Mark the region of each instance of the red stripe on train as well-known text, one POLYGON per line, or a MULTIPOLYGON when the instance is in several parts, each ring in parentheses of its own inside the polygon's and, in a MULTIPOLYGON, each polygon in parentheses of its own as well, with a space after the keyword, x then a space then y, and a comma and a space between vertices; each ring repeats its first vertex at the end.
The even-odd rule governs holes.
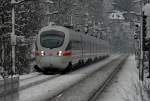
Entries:
POLYGON ((63 56, 71 56, 72 54, 72 52, 70 51, 65 51, 64 53, 63 51, 63 56))

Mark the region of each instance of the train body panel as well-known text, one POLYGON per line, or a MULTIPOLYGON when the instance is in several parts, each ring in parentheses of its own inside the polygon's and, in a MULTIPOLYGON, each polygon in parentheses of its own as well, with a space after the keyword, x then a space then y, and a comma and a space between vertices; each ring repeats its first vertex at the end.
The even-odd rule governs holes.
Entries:
POLYGON ((36 48, 35 50, 36 64, 40 69, 51 68, 65 69, 70 63, 73 65, 77 64, 79 61, 83 61, 85 62, 89 60, 90 59, 94 60, 96 58, 102 57, 108 55, 109 53, 108 49, 109 47, 108 43, 103 40, 98 39, 94 37, 80 33, 81 32, 76 32, 70 29, 64 28, 66 27, 56 26, 47 26, 49 27, 45 27, 40 30, 35 43, 36 48))

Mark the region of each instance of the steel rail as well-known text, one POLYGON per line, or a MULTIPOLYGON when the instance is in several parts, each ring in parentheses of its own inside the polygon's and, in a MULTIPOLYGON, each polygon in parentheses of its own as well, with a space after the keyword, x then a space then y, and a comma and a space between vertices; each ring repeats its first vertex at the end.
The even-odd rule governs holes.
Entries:
POLYGON ((121 61, 118 65, 107 78, 99 88, 89 97, 88 101, 96 101, 96 100, 99 96, 100 95, 102 94, 105 89, 112 80, 117 73, 118 71, 119 73, 119 71, 122 67, 128 57, 127 55, 122 61, 121 59, 121 61))

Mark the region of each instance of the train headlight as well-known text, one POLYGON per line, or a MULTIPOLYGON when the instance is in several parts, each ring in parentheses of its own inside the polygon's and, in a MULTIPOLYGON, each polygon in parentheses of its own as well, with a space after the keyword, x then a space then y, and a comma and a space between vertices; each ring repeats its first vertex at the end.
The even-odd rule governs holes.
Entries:
POLYGON ((60 51, 56 54, 59 56, 62 56, 62 51, 60 51))
POLYGON ((44 56, 45 54, 45 52, 43 51, 41 51, 41 56, 44 56))

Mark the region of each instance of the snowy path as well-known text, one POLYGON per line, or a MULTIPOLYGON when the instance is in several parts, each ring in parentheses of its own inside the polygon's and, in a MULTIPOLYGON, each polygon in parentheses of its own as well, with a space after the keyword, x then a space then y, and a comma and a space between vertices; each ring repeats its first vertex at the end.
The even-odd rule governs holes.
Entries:
POLYGON ((138 80, 138 69, 136 67, 135 57, 134 56, 130 56, 124 65, 122 69, 116 76, 108 86, 107 90, 106 88, 102 95, 101 94, 97 100, 98 101, 141 101, 140 96, 140 92, 138 80))

